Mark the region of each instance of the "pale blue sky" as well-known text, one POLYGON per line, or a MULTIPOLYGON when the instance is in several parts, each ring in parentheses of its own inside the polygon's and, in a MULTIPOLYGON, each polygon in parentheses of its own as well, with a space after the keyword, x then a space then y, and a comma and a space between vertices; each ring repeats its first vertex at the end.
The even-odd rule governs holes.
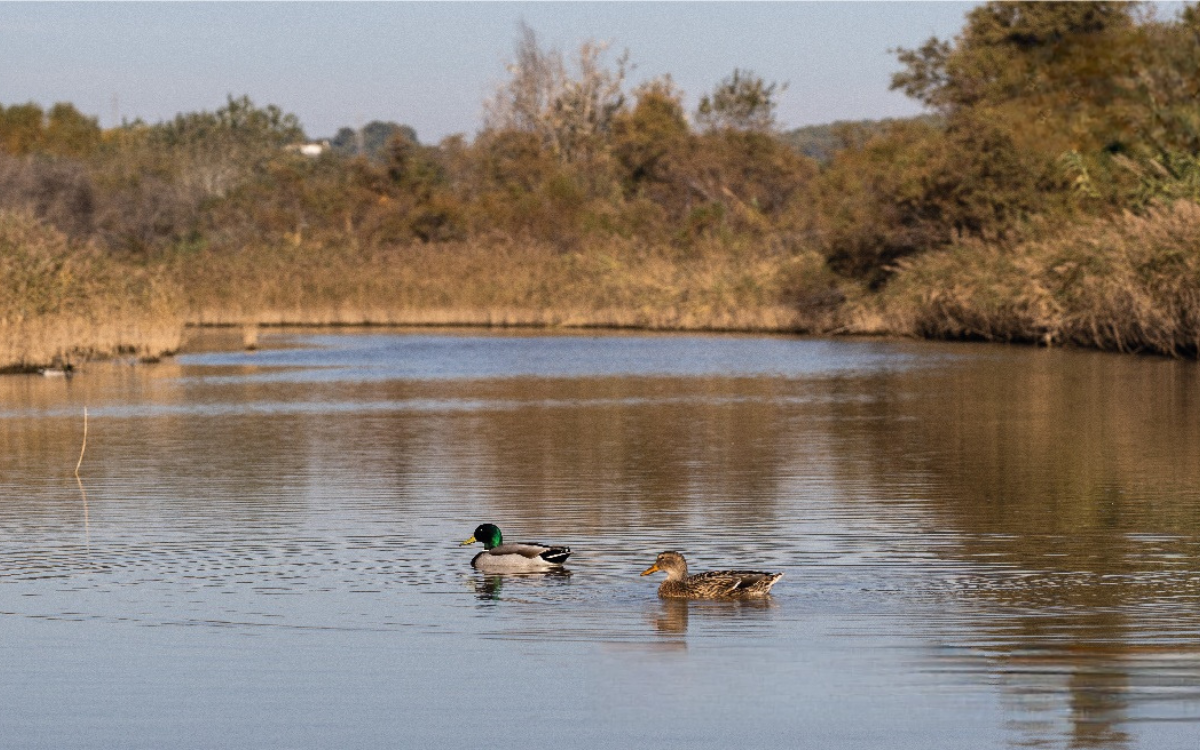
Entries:
POLYGON ((898 66, 891 48, 917 46, 930 36, 953 37, 961 28, 971 2, 675 2, 201 3, 0 3, 0 104, 70 102, 108 127, 116 123, 113 115, 155 122, 181 113, 222 107, 227 94, 250 96, 258 105, 274 104, 298 116, 310 137, 331 136, 339 127, 386 119, 413 126, 424 143, 458 132, 472 136, 479 128, 483 100, 505 78, 504 63, 511 55, 521 18, 537 31, 543 43, 572 53, 585 39, 610 40, 614 53, 627 48, 635 66, 631 83, 669 72, 687 95, 689 107, 737 66, 790 85, 780 99, 779 120, 789 127, 852 119, 906 116, 921 112, 917 104, 887 87, 898 66))

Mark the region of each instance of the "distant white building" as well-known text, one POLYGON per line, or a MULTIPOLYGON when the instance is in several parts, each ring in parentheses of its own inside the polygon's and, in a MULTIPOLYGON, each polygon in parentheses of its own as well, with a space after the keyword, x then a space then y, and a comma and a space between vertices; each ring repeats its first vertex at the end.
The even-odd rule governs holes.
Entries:
POLYGON ((308 157, 317 157, 330 150, 330 145, 328 140, 324 140, 317 142, 312 142, 300 144, 291 144, 286 147, 287 150, 295 152, 308 157))

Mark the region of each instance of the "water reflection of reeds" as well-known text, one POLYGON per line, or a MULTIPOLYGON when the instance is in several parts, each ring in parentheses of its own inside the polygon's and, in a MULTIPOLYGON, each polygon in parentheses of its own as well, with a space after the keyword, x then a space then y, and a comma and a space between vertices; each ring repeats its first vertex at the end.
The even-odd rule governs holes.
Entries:
POLYGON ((1160 707, 1175 698, 1194 704, 1200 694, 1193 686, 1200 680, 1194 637, 1200 625, 1200 501, 1200 369, 1189 363, 1119 358, 1068 352, 1041 352, 1015 357, 985 357, 931 378, 944 383, 920 396, 889 405, 894 432, 865 436, 878 460, 868 465, 879 487, 886 488, 896 475, 922 476, 932 522, 953 535, 938 555, 962 568, 942 581, 969 610, 971 627, 964 637, 982 650, 980 669, 997 677, 1008 700, 1020 703, 1020 732, 1032 741, 1061 734, 1074 747, 1126 747, 1130 739, 1128 725, 1149 703, 1160 707), (1067 716, 1064 725, 1047 728, 1055 716, 1067 716), (1165 685, 1181 679, 1182 693, 1165 685))
MULTIPOLYGON (((5 551, 0 563, 5 582, 29 582, 79 569, 84 547, 78 492, 70 473, 79 453, 79 410, 86 401, 95 414, 86 470, 94 558, 108 586, 161 586, 168 616, 200 620, 185 597, 329 593, 347 589, 389 596, 404 588, 449 589, 490 627, 488 637, 660 644, 683 651, 708 638, 750 639, 784 618, 793 629, 810 612, 855 613, 837 634, 873 646, 884 614, 909 618, 917 638, 938 648, 926 667, 998 686, 1017 735, 1032 744, 1123 747, 1146 717, 1185 721, 1200 703, 1196 640, 1200 615, 1200 369, 1185 363, 1074 353, 964 347, 937 368, 896 368, 818 377, 522 377, 463 380, 374 379, 292 382, 197 366, 99 367, 67 384, 39 379, 0 380, 1 540, 40 539, 45 553, 5 551), (775 609, 657 601, 636 574, 662 549, 681 548, 703 568, 750 566, 787 570, 775 609), (486 519, 521 538, 572 545, 579 572, 568 580, 476 577, 455 542, 486 519), (634 620, 610 625, 618 611, 634 620)), ((227 621, 268 622, 233 606, 227 621)))

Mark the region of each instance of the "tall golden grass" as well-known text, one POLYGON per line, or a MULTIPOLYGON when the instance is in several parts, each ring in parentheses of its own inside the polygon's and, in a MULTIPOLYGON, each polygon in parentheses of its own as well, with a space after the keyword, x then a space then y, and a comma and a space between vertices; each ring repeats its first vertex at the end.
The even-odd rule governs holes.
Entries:
POLYGON ((179 349, 184 319, 174 285, 161 274, 133 264, 116 261, 89 244, 72 244, 64 235, 22 212, 0 212, 0 371, 24 371, 46 366, 65 366, 84 359, 128 354, 150 359, 179 349))
POLYGON ((829 322, 791 302, 788 296, 798 277, 828 277, 818 256, 788 256, 772 251, 713 245, 682 251, 670 248, 649 248, 627 240, 605 237, 604 244, 565 252, 551 245, 496 238, 484 241, 398 246, 361 251, 344 246, 287 245, 238 253, 217 264, 198 256, 177 258, 172 269, 185 293, 192 322, 211 325, 286 324, 323 325, 360 324, 628 327, 663 329, 806 331, 827 327, 829 322))
POLYGON ((153 358, 179 349, 185 324, 242 326, 252 347, 259 325, 486 325, 828 333, 867 333, 1084 346, 1111 350, 1194 357, 1200 355, 1200 205, 1182 201, 1146 213, 1072 226, 1058 236, 1009 246, 970 240, 902 262, 889 286, 875 295, 832 275, 816 252, 785 250, 781 243, 746 239, 701 241, 685 247, 653 246, 609 236, 565 250, 550 243, 524 242, 502 237, 447 243, 358 248, 353 245, 292 242, 227 251, 181 252, 153 263, 122 260, 70 239, 24 213, 0 213, 0 371, 18 371, 124 354, 153 358))
POLYGON ((247 346, 254 346, 260 325, 465 325, 814 332, 843 327, 837 305, 846 297, 816 252, 792 253, 773 244, 715 240, 679 247, 646 245, 612 236, 567 251, 550 244, 499 237, 451 243, 398 245, 361 249, 351 243, 323 244, 285 242, 226 251, 180 252, 162 259, 138 264, 101 253, 93 245, 77 243, 25 214, 0 213, 0 270, 5 276, 0 298, 0 368, 20 371, 127 353, 150 359, 179 349, 185 324, 241 326, 247 346))
POLYGON ((1110 350, 1194 357, 1200 354, 1200 206, 1189 201, 1179 201, 1138 216, 1127 214, 1114 220, 1099 220, 1070 228, 1057 237, 1006 247, 974 241, 906 261, 880 302, 885 325, 893 332, 928 337, 1067 344, 1110 350))

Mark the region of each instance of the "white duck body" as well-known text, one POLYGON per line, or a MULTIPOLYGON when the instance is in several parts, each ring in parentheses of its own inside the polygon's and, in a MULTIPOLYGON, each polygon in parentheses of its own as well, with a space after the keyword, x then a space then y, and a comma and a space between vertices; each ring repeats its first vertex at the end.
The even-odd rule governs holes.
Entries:
POLYGON ((472 566, 481 571, 491 573, 532 573, 559 570, 571 553, 570 548, 563 546, 552 546, 535 543, 504 543, 499 529, 492 524, 481 524, 476 530, 474 535, 461 544, 465 545, 482 542, 486 550, 475 555, 471 562, 472 566))
POLYGON ((554 547, 532 543, 504 543, 499 546, 478 553, 471 561, 472 566, 481 571, 498 573, 511 572, 541 572, 560 569, 570 553, 570 549, 563 547, 554 547))

